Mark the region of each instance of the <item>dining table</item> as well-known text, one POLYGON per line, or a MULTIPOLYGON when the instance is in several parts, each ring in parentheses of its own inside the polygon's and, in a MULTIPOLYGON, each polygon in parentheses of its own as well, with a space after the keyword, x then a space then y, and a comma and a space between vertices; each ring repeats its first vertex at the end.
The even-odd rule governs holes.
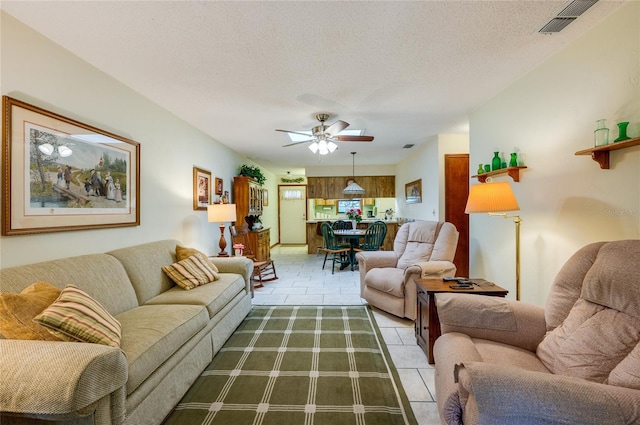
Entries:
MULTIPOLYGON (((359 240, 364 237, 366 233, 366 229, 344 229, 340 230, 334 230, 334 234, 338 237, 347 239, 350 245, 349 258, 349 262, 351 266, 351 270, 353 271, 355 266, 355 249, 359 247, 359 240)), ((341 269, 343 269, 347 266, 345 265, 341 266, 341 269)))

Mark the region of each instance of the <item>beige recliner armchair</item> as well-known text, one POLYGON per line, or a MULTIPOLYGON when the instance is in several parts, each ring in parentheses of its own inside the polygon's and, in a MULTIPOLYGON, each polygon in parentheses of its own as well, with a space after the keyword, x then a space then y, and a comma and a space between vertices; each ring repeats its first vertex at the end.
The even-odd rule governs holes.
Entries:
POLYGON ((550 291, 545 308, 509 299, 459 294, 436 294, 436 301, 442 334, 434 344, 436 397, 442 423, 453 424, 529 425, 538 424, 622 425, 640 423, 640 240, 591 243, 577 251, 560 270, 550 291))
POLYGON ((455 275, 456 268, 453 262, 458 240, 458 231, 452 223, 431 221, 416 221, 406 223, 398 230, 394 242, 394 251, 359 252, 356 256, 360 272, 360 294, 369 304, 400 317, 415 320, 417 297, 414 278, 438 278, 455 275))

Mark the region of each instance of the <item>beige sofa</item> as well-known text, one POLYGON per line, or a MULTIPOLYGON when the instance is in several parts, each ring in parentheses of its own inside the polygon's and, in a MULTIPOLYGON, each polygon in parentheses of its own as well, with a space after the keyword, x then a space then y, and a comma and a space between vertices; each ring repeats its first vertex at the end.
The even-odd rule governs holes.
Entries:
POLYGON ((245 258, 212 259, 221 273, 220 280, 186 291, 175 285, 160 268, 176 262, 175 249, 178 241, 164 240, 116 250, 103 254, 86 255, 0 270, 1 292, 19 292, 35 281, 46 281, 60 288, 72 284, 82 289, 106 308, 122 325, 121 349, 104 345, 74 342, 0 339, 0 407, 2 424, 18 423, 25 424, 53 423, 64 424, 160 424, 251 309, 250 278, 253 268, 252 262, 245 258))
POLYGON ((442 423, 455 424, 574 424, 589 425, 640 424, 640 239, 590 244, 576 252, 560 270, 551 289, 545 308, 502 298, 453 294, 437 294, 436 299, 442 334, 434 344, 436 396, 442 423))
POLYGON ((417 295, 414 278, 438 278, 455 275, 456 267, 453 262, 457 246, 459 233, 453 224, 448 222, 426 221, 420 220, 403 224, 396 234, 393 251, 370 251, 356 253, 360 274, 360 294, 369 304, 402 318, 416 319, 417 295))

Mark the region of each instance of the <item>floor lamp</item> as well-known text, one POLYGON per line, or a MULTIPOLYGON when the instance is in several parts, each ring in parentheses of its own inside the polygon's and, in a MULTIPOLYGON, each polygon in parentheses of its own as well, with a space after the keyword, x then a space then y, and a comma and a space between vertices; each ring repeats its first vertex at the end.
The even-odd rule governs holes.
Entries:
POLYGON ((516 226, 516 237, 515 241, 516 257, 516 299, 520 301, 520 224, 522 220, 519 215, 507 215, 506 212, 520 210, 518 203, 508 182, 491 182, 473 185, 471 186, 465 210, 465 213, 487 213, 492 216, 500 216, 504 218, 513 218, 516 226))
POLYGON ((208 217, 208 222, 219 223, 220 232, 221 234, 219 243, 220 251, 217 257, 227 257, 230 255, 225 251, 227 244, 224 236, 225 222, 232 222, 236 221, 236 204, 214 204, 207 207, 208 217))

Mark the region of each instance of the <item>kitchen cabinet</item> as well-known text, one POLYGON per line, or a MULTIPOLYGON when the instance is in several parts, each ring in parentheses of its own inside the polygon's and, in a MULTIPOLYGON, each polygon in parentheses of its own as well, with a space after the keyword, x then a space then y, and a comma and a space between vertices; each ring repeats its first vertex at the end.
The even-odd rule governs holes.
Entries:
MULTIPOLYGON (((347 175, 340 177, 307 177, 307 198, 339 199, 359 197, 359 195, 346 195, 341 192, 347 186, 347 182, 355 178, 347 175)), ((369 198, 383 197, 390 198, 395 198, 395 176, 356 176, 355 180, 359 185, 365 189, 365 195, 369 198)))

